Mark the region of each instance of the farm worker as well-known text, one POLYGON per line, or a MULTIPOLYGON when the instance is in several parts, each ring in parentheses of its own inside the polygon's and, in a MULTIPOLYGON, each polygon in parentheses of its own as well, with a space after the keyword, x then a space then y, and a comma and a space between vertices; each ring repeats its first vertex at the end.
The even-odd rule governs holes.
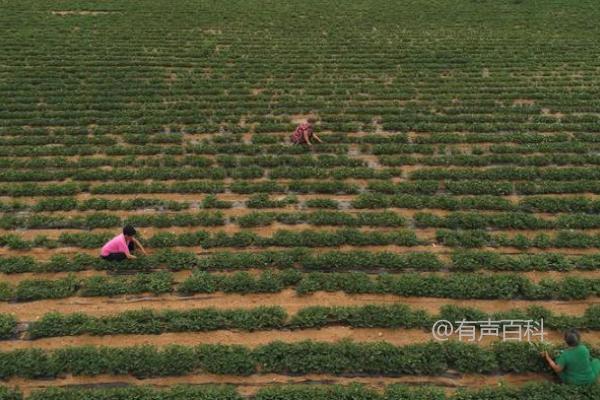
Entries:
POLYGON ((600 359, 595 359, 591 358, 590 353, 586 346, 580 343, 580 335, 577 330, 571 329, 566 332, 564 336, 565 341, 569 347, 560 354, 556 360, 556 362, 552 360, 547 351, 543 351, 542 355, 550 366, 558 375, 563 383, 578 385, 586 385, 596 382, 600 373, 600 359))
POLYGON ((110 261, 121 261, 127 259, 134 259, 137 257, 131 254, 137 246, 145 256, 147 254, 140 242, 133 236, 137 235, 134 226, 128 225, 123 228, 122 234, 118 235, 106 243, 101 250, 101 258, 110 261))
POLYGON ((312 145, 311 139, 316 139, 320 144, 322 141, 315 133, 314 135, 313 126, 316 121, 314 117, 309 117, 306 123, 301 123, 296 129, 290 138, 293 144, 301 145, 302 144, 312 145))

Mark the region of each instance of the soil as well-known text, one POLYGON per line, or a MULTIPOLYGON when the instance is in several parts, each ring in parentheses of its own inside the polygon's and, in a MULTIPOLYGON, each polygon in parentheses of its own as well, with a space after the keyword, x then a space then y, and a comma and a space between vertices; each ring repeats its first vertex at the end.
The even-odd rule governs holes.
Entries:
POLYGON ((560 112, 552 112, 552 110, 548 108, 542 108, 541 111, 544 116, 549 116, 561 119, 565 117, 565 114, 560 112))
POLYGON ((6 381, 6 385, 13 388, 17 387, 27 394, 36 389, 51 387, 82 386, 96 386, 149 385, 157 387, 165 387, 181 384, 199 385, 206 384, 226 384, 239 386, 240 393, 247 396, 255 394, 262 387, 278 384, 335 384, 348 385, 352 383, 360 383, 381 391, 385 386, 396 383, 401 383, 418 386, 427 385, 434 385, 443 387, 450 391, 463 387, 471 387, 497 386, 503 383, 509 386, 520 386, 532 381, 540 381, 549 380, 551 376, 547 375, 529 373, 525 374, 485 375, 466 375, 450 372, 445 376, 412 376, 390 377, 344 377, 329 375, 308 374, 300 376, 293 376, 273 374, 252 375, 244 377, 236 376, 204 374, 162 378, 138 379, 132 376, 115 376, 103 375, 92 377, 68 376, 60 379, 50 380, 27 380, 19 378, 13 378, 6 381))
MULTIPOLYGON (((6 282, 15 285, 22 281, 32 279, 60 279, 71 275, 79 279, 82 279, 94 276, 100 276, 113 275, 119 271, 113 272, 89 270, 84 271, 70 272, 45 272, 5 274, 0 273, 0 281, 6 282)), ((580 271, 576 270, 563 272, 557 271, 533 271, 521 272, 489 271, 483 270, 479 272, 488 275, 509 273, 521 275, 535 282, 545 279, 561 280, 567 277, 578 277, 592 279, 600 279, 600 270, 585 271, 580 271)), ((191 270, 180 271, 172 272, 174 278, 174 282, 180 283, 191 275, 191 270)), ((216 270, 211 272, 216 274, 229 275, 236 273, 239 270, 216 270)), ((454 273, 454 271, 447 271, 431 272, 423 271, 433 275, 448 276, 454 273)), ((260 269, 246 269, 245 271, 252 275, 258 275, 264 270, 260 269)), ((370 274, 377 275, 383 271, 363 271, 370 274)), ((152 271, 168 271, 168 268, 160 268, 152 271)), ((391 273, 403 273, 404 271, 393 272, 391 273)), ((448 257, 442 256, 441 260, 448 257)), ((135 273, 135 270, 129 273, 135 273)))
POLYGON ((431 313, 437 313, 442 305, 454 305, 466 307, 475 307, 486 312, 494 312, 539 305, 546 307, 557 313, 580 315, 591 305, 600 304, 600 297, 577 301, 537 301, 515 300, 466 300, 420 297, 403 297, 392 295, 362 294, 352 295, 341 292, 317 292, 310 295, 300 296, 292 289, 287 289, 279 293, 269 294, 228 294, 220 292, 190 296, 164 295, 160 296, 146 295, 132 295, 109 298, 105 297, 71 297, 63 299, 44 300, 19 303, 0 303, 0 313, 12 313, 21 321, 35 321, 46 313, 53 311, 64 313, 81 312, 96 316, 107 315, 141 308, 159 310, 186 310, 205 307, 213 307, 221 309, 238 308, 246 309, 261 306, 281 306, 291 315, 303 308, 311 306, 359 306, 369 304, 405 304, 414 309, 422 309, 431 313))
MULTIPOLYGON (((175 344, 189 346, 205 344, 243 345, 249 347, 255 347, 277 341, 282 341, 288 343, 309 340, 324 342, 334 342, 345 339, 360 342, 371 342, 384 341, 394 345, 401 346, 417 343, 423 343, 434 340, 431 331, 424 329, 353 328, 341 326, 332 326, 319 329, 287 330, 277 330, 246 332, 230 330, 222 330, 206 332, 166 333, 158 335, 117 335, 95 336, 86 335, 48 338, 33 340, 16 340, 0 342, 4 351, 33 348, 38 348, 47 350, 70 346, 81 346, 86 345, 124 347, 147 344, 160 347, 175 344)), ((544 340, 554 343, 559 344, 563 342, 563 332, 545 329, 544 334, 544 340)), ((586 343, 595 346, 600 345, 600 331, 583 332, 586 343)), ((494 337, 484 337, 480 344, 487 345, 501 339, 494 337)), ((456 336, 450 340, 458 340, 456 336)))
MULTIPOLYGON (((385 251, 400 254, 415 252, 428 252, 440 255, 450 255, 457 249, 439 245, 435 243, 426 245, 407 247, 402 247, 393 245, 381 246, 367 246, 355 247, 347 245, 335 247, 319 247, 310 249, 316 253, 328 252, 333 250, 346 251, 358 250, 365 251, 385 251)), ((0 256, 17 256, 30 255, 40 260, 48 260, 55 254, 61 254, 72 255, 78 253, 83 253, 91 255, 97 255, 100 249, 86 249, 74 247, 63 247, 55 249, 37 248, 33 248, 25 251, 13 250, 4 247, 0 249, 0 256)), ((219 248, 203 249, 198 246, 196 247, 174 247, 170 250, 177 251, 195 252, 197 254, 208 254, 225 251, 247 252, 284 250, 286 248, 278 247, 270 247, 258 248, 252 247, 236 249, 228 248, 219 248)), ((555 253, 572 256, 597 254, 599 249, 593 248, 582 249, 572 248, 549 248, 545 249, 529 248, 526 253, 535 254, 555 253)), ((512 247, 482 247, 480 251, 486 251, 509 255, 516 255, 523 254, 522 250, 512 247)), ((153 249, 149 248, 149 253, 153 253, 153 249)))
POLYGON ((317 119, 318 120, 317 116, 313 114, 294 114, 290 116, 290 118, 291 122, 295 124, 300 124, 305 122, 309 119, 307 118, 313 117, 317 119))

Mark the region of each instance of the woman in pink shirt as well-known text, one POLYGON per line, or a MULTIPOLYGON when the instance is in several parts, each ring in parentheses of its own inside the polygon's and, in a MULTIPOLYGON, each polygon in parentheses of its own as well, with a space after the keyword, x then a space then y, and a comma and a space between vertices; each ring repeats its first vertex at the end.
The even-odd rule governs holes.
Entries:
POLYGON ((317 121, 311 117, 306 122, 299 125, 291 136, 290 139, 293 144, 306 144, 310 146, 312 145, 311 140, 312 138, 322 144, 322 140, 314 133, 313 124, 317 121))
POLYGON ((121 261, 127 259, 134 259, 137 257, 131 254, 137 246, 145 256, 147 254, 145 250, 138 240, 133 236, 137 235, 134 226, 128 225, 123 228, 123 233, 113 238, 104 245, 101 250, 101 258, 110 261, 121 261))

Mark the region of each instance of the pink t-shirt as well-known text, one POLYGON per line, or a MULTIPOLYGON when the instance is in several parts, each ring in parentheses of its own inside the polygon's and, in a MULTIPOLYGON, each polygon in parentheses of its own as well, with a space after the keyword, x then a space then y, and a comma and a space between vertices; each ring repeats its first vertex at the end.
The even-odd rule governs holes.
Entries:
POLYGON ((107 256, 112 253, 121 253, 130 254, 129 249, 127 243, 123 234, 120 234, 112 239, 103 246, 101 252, 101 256, 107 256))
POLYGON ((298 144, 303 144, 305 143, 304 134, 306 132, 310 140, 313 136, 313 127, 307 122, 306 122, 299 125, 291 136, 290 138, 293 143, 298 144))

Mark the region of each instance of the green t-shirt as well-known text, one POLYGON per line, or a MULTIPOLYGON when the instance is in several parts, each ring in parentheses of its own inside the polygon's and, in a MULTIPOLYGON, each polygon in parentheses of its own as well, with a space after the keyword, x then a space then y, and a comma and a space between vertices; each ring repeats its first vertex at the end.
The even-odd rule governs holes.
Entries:
POLYGON ((581 385, 590 384, 595 382, 600 372, 600 360, 592 360, 588 349, 584 345, 580 344, 577 346, 569 348, 563 351, 556 360, 556 363, 563 368, 562 372, 559 375, 563 382, 569 384, 576 384, 581 385))

